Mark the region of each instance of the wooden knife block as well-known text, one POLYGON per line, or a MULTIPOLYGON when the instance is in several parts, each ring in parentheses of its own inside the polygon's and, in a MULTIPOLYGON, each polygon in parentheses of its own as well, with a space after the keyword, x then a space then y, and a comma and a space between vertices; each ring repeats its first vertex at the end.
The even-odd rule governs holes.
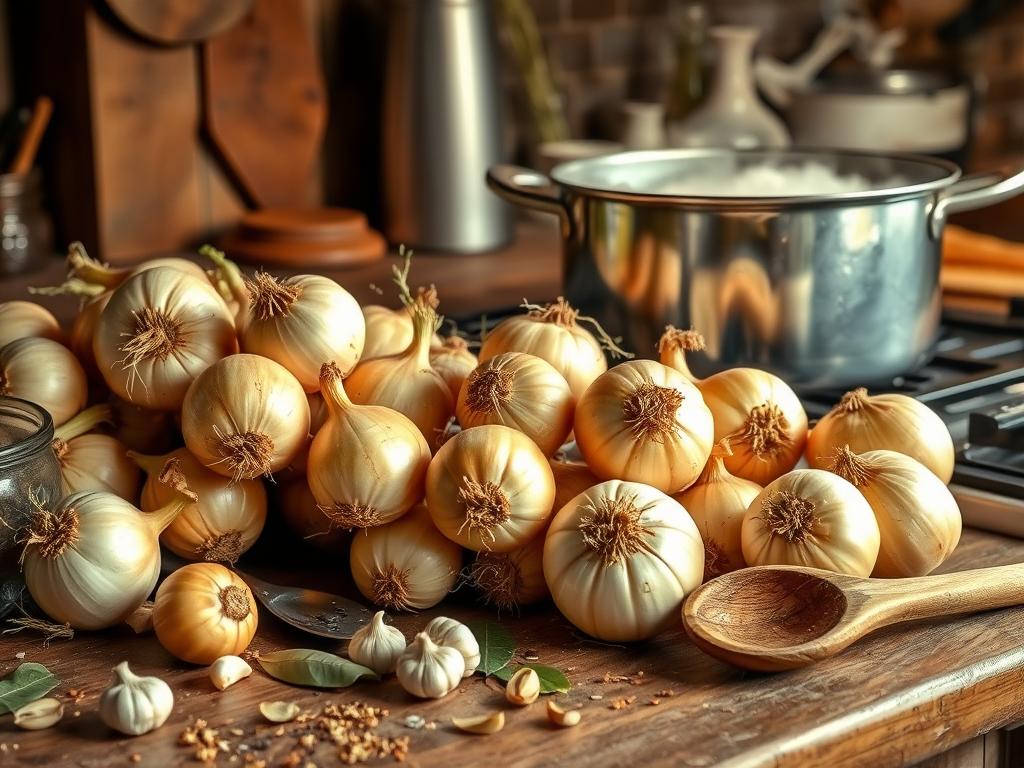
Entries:
MULTIPOLYGON (((235 224, 246 207, 204 142, 201 125, 200 47, 193 45, 162 47, 140 39, 120 24, 99 0, 64 0, 48 3, 43 31, 48 39, 39 47, 39 91, 53 95, 56 106, 50 136, 47 175, 58 231, 57 245, 76 239, 84 242, 92 255, 114 263, 134 262, 158 253, 187 249, 214 238, 235 224)), ((308 203, 319 202, 315 184, 311 182, 308 203)))

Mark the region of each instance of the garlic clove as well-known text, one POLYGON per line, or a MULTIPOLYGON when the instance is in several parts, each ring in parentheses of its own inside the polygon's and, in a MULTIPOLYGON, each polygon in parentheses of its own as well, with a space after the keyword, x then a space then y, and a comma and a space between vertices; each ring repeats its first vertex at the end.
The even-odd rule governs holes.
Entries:
POLYGON ((14 712, 14 722, 18 727, 28 730, 40 730, 48 728, 54 725, 62 719, 64 710, 63 703, 55 698, 42 698, 23 706, 14 712))
POLYGON ((579 709, 569 710, 564 709, 553 701, 549 701, 547 705, 547 717, 550 722, 559 727, 572 727, 578 725, 581 720, 581 715, 579 709))
POLYGON ((225 655, 215 660, 208 671, 212 683, 219 690, 223 691, 238 681, 251 675, 253 670, 245 660, 235 655, 225 655))
POLYGON ((504 712, 499 711, 488 715, 477 716, 464 718, 452 718, 452 724, 460 730, 469 733, 481 735, 487 735, 496 733, 502 730, 505 724, 505 717, 504 712))
POLYGON ((297 718, 301 712, 299 705, 293 702, 274 701, 272 702, 261 702, 259 705, 259 710, 263 717, 270 722, 275 723, 284 723, 289 722, 297 718))
POLYGON ((372 618, 369 624, 356 632, 349 642, 348 653, 351 660, 369 668, 382 675, 394 672, 399 659, 406 648, 405 638, 400 630, 384 622, 385 613, 379 610, 372 618))
POLYGON ((540 694, 540 680, 535 670, 529 667, 523 667, 513 674, 506 685, 505 696, 509 702, 518 706, 526 706, 536 701, 540 694))

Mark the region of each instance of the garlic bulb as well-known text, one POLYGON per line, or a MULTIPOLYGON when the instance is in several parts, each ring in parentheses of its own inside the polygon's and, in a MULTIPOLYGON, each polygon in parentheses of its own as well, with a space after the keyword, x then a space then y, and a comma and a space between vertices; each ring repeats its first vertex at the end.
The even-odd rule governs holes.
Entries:
POLYGON ((453 397, 457 399, 466 379, 479 363, 477 356, 470 350, 467 341, 459 336, 453 335, 446 338, 441 346, 432 346, 430 352, 432 366, 439 372, 448 384, 453 397))
POLYGON ((346 394, 340 369, 332 363, 322 365, 320 377, 322 391, 329 413, 327 421, 314 437, 309 451, 307 476, 310 488, 323 514, 336 527, 344 529, 369 527, 390 522, 400 517, 423 498, 426 472, 431 458, 429 446, 415 424, 397 411, 381 406, 354 404, 346 394))
POLYGON ((216 361, 237 351, 234 321, 221 297, 205 278, 198 278, 168 267, 159 267, 143 271, 129 278, 113 292, 98 321, 93 346, 96 362, 107 383, 116 395, 137 405, 158 410, 175 410, 181 406, 187 390, 194 379, 216 361))
POLYGON ((251 675, 253 670, 245 660, 235 655, 225 655, 216 659, 210 667, 209 672, 211 681, 217 689, 223 691, 235 683, 251 675))
POLYGON ((440 616, 430 621, 423 631, 432 640, 439 645, 456 649, 463 656, 465 669, 462 676, 469 677, 474 673, 481 660, 481 655, 479 645, 473 633, 463 624, 451 618, 440 616))
POLYGON ((348 647, 348 654, 351 660, 369 668, 382 675, 394 672, 399 659, 406 648, 406 639, 400 630, 385 623, 383 610, 374 614, 369 624, 353 634, 348 647))
POLYGON ((28 499, 37 509, 22 556, 25 581, 32 598, 54 621, 70 624, 74 629, 95 630, 119 624, 143 603, 156 585, 160 569, 159 535, 194 497, 184 481, 177 463, 172 459, 162 472, 162 480, 177 490, 177 498, 158 510, 145 514, 120 497, 104 492, 79 492, 66 497, 51 511, 37 498, 28 499))
POLYGON ((130 669, 126 660, 113 668, 114 679, 101 695, 99 701, 99 714, 104 723, 109 727, 124 734, 132 736, 142 735, 163 726, 173 710, 174 698, 171 688, 162 680, 156 677, 142 677, 135 675, 130 669))
POLYGON ((13 300, 0 303, 0 348, 13 341, 23 338, 47 338, 59 342, 62 338, 60 326, 53 314, 39 304, 21 300, 13 300))
POLYGON ((880 550, 872 573, 873 577, 913 577, 927 575, 948 558, 958 544, 962 527, 961 515, 956 500, 942 481, 924 465, 904 454, 885 449, 856 454, 848 448, 841 448, 835 456, 830 470, 856 486, 872 508, 880 530, 880 550))
POLYGON ((541 358, 528 354, 512 352, 498 355, 481 364, 470 373, 458 397, 456 412, 459 423, 464 429, 487 424, 499 424, 521 431, 534 441, 548 458, 558 451, 572 430, 575 398, 563 376, 552 366, 541 358))
POLYGON ((345 381, 345 388, 354 403, 388 407, 405 415, 417 426, 430 446, 436 446, 454 411, 454 399, 445 378, 434 369, 430 360, 430 347, 434 332, 440 321, 434 309, 428 303, 418 302, 412 304, 413 339, 404 351, 395 355, 360 362, 345 381))
POLYGON ((400 683, 408 693, 421 698, 436 699, 442 698, 457 688, 465 672, 465 661, 463 655, 455 648, 437 645, 425 632, 421 632, 400 656, 395 672, 400 683))
POLYGON ((741 530, 747 509, 763 488, 752 481, 732 475, 725 466, 725 458, 732 454, 728 440, 722 440, 714 449, 702 474, 694 484, 674 498, 682 504, 696 524, 703 540, 705 551, 705 580, 745 567, 741 543, 741 530))
POLYGON ((51 415, 55 427, 59 427, 82 409, 86 404, 88 387, 86 375, 81 365, 70 351, 59 343, 46 338, 27 337, 14 341, 0 349, 0 394, 25 399, 40 405, 51 415))
POLYGON ((859 388, 846 393, 835 407, 815 425, 807 441, 806 458, 811 467, 827 469, 836 450, 847 447, 855 453, 879 450, 891 450, 907 455, 925 465, 945 484, 951 481, 955 460, 955 451, 951 436, 941 418, 928 406, 909 396, 895 393, 889 394, 869 395, 867 389, 859 388))
POLYGON ((434 606, 448 594, 457 582, 462 564, 462 549, 450 541, 435 528, 428 513, 422 505, 418 505, 393 523, 357 531, 353 538, 349 558, 354 581, 362 594, 374 604, 395 610, 421 610, 434 606))
POLYGON ((106 405, 96 405, 85 410, 54 430, 53 449, 61 468, 61 475, 68 493, 83 491, 101 491, 113 493, 128 501, 135 501, 138 495, 140 476, 138 467, 127 457, 125 447, 117 438, 103 434, 85 434, 101 423, 111 419, 111 408, 106 405))

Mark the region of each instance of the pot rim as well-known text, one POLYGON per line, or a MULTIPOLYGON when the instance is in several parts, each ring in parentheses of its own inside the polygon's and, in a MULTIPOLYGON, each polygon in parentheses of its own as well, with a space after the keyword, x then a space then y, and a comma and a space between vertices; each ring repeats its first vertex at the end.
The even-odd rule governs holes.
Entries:
POLYGON ((874 204, 924 196, 947 189, 960 179, 962 171, 956 164, 943 159, 912 153, 876 153, 852 150, 801 147, 794 149, 765 149, 689 148, 626 151, 561 163, 552 169, 550 177, 556 184, 579 195, 626 203, 683 206, 727 210, 777 209, 867 203, 874 204), (752 157, 759 156, 769 161, 783 161, 801 159, 805 161, 844 159, 852 163, 885 160, 917 166, 939 175, 932 179, 898 186, 832 194, 777 197, 748 197, 698 196, 631 191, 609 186, 592 186, 574 181, 573 177, 592 170, 596 166, 625 166, 634 163, 718 157, 724 156, 752 157))

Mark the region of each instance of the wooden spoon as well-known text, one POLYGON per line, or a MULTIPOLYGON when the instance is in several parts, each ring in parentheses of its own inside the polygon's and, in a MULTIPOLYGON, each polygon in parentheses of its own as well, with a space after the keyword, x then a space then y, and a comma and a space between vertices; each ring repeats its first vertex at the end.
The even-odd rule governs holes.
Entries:
POLYGON ((804 666, 835 655, 871 631, 900 622, 962 614, 1024 604, 1024 563, 919 578, 873 579, 848 576, 812 568, 789 566, 764 566, 748 568, 719 576, 694 591, 684 603, 683 618, 686 632, 700 649, 719 659, 738 666, 757 671, 780 671, 804 666))

